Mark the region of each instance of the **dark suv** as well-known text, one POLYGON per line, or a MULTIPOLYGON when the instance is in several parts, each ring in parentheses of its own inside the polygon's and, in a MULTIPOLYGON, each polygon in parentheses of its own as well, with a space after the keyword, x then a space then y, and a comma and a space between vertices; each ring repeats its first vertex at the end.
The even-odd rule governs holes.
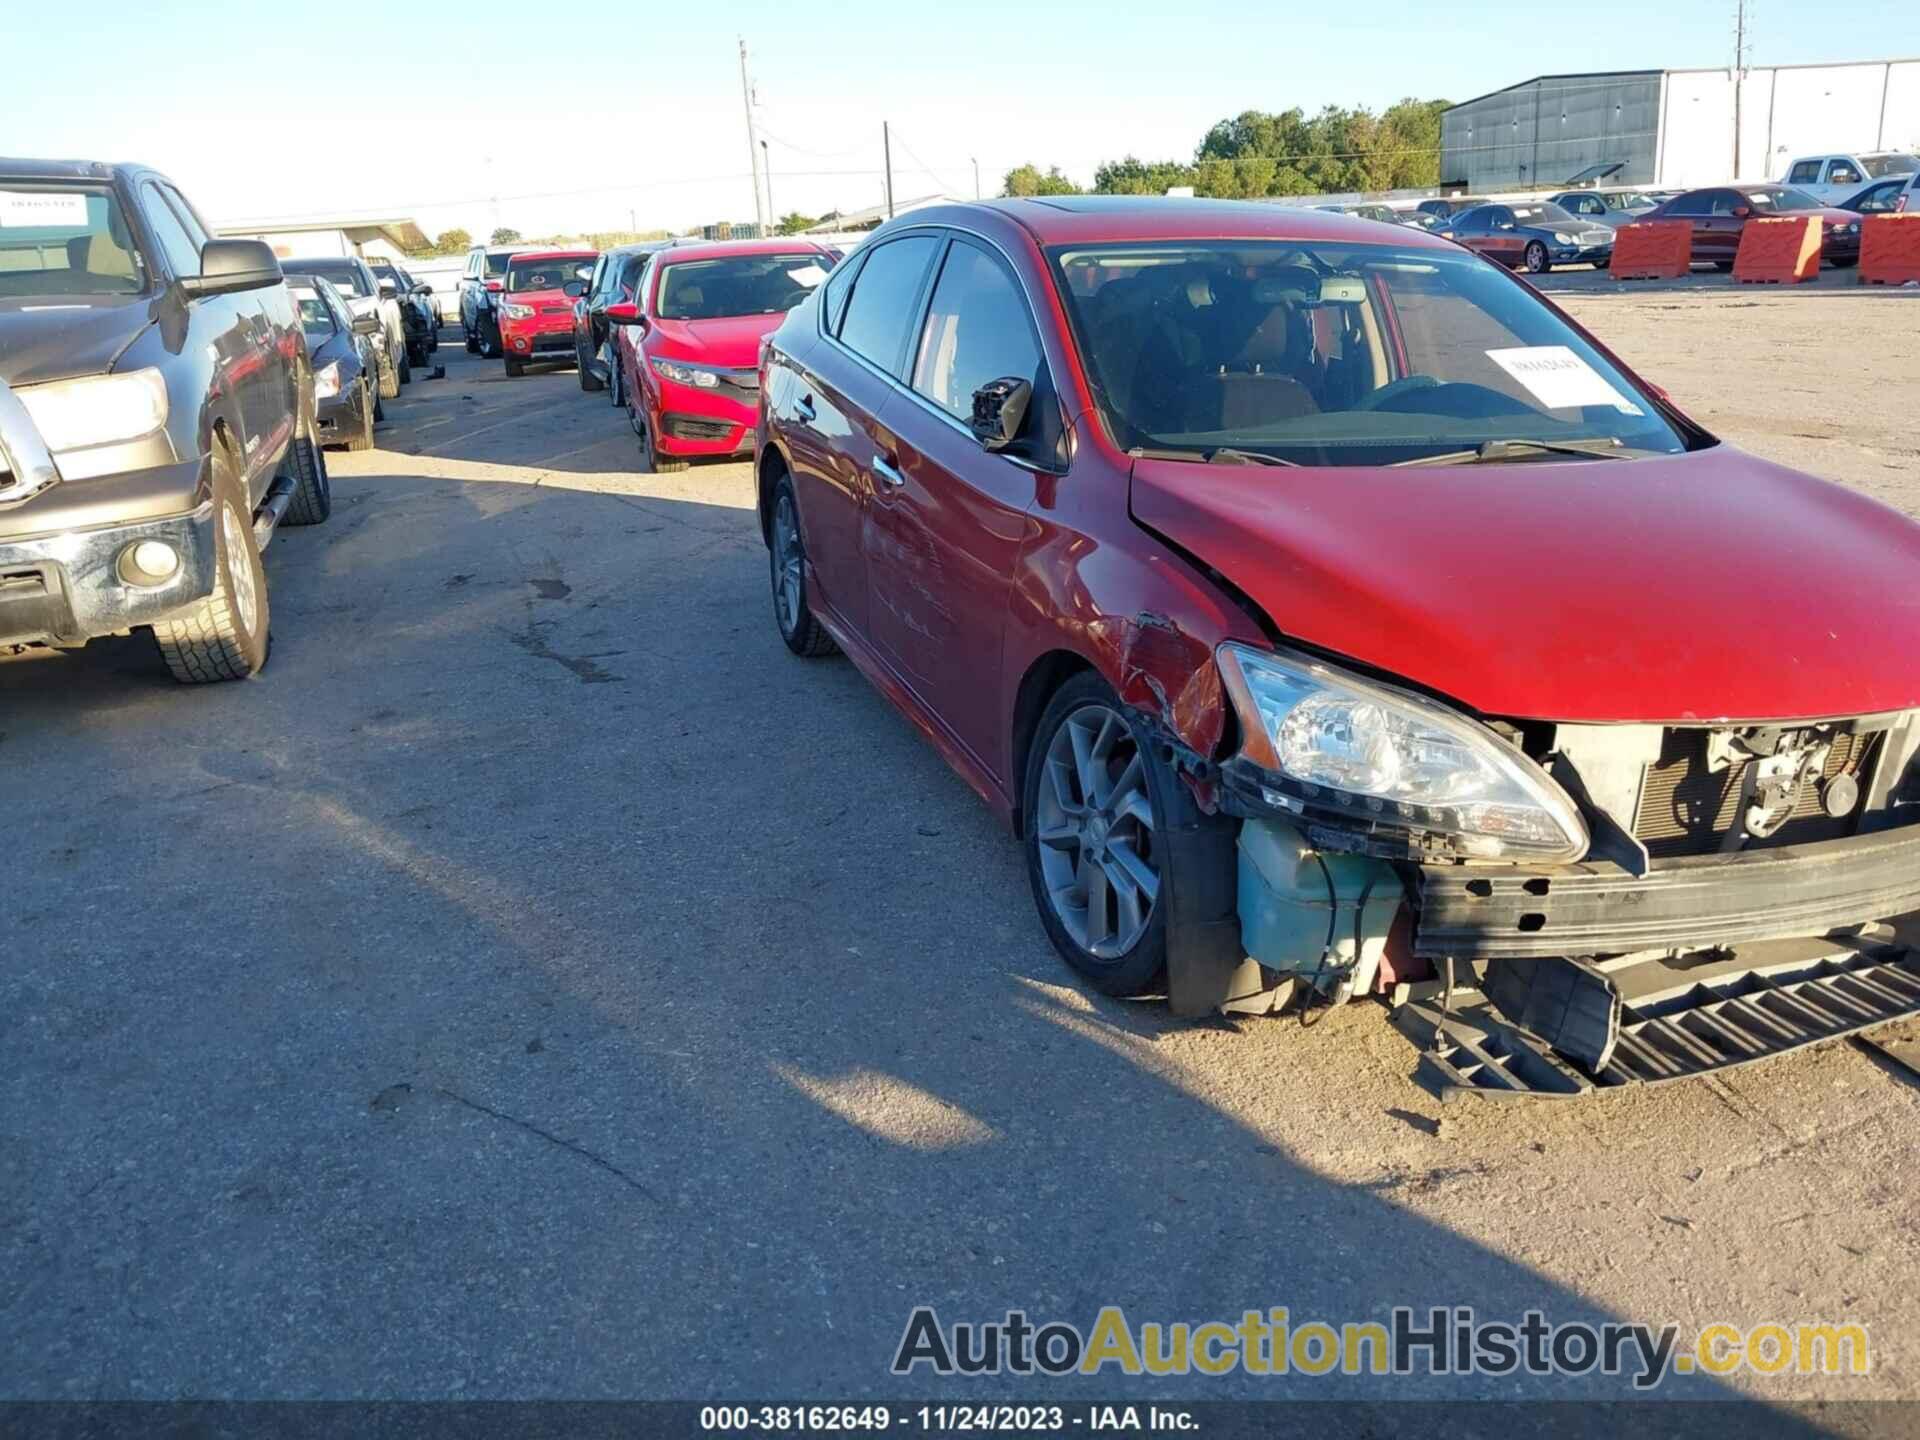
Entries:
POLYGON ((503 354, 495 298, 503 287, 509 260, 518 251, 542 247, 523 245, 475 246, 469 251, 466 269, 459 281, 460 312, 467 351, 496 359, 503 354))
POLYGON ((640 276, 650 256, 671 244, 668 240, 620 246, 601 253, 587 291, 574 302, 574 343, 582 390, 599 392, 612 383, 615 389, 613 403, 617 407, 624 403, 619 391, 619 368, 609 353, 613 335, 604 311, 609 303, 632 303, 637 297, 640 276))
POLYGON ((98 636, 150 628, 174 677, 186 683, 248 677, 266 662, 269 640, 268 585, 260 554, 278 522, 318 524, 330 511, 330 489, 315 431, 314 384, 300 320, 271 249, 258 241, 216 238, 167 178, 137 165, 0 160, 0 652, 35 645, 76 646, 98 636))

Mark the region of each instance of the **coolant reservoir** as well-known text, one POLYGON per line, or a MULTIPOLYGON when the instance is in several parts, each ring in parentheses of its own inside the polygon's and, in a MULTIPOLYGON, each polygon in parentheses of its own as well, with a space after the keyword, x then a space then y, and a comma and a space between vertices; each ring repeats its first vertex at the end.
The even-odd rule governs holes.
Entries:
POLYGON ((1310 977, 1321 964, 1329 933, 1328 875, 1332 879, 1335 910, 1334 945, 1320 986, 1336 1001, 1370 992, 1404 892, 1398 875, 1388 863, 1368 857, 1327 853, 1318 857, 1299 830, 1279 819, 1244 821, 1238 841, 1238 910, 1246 953, 1265 967, 1310 977))

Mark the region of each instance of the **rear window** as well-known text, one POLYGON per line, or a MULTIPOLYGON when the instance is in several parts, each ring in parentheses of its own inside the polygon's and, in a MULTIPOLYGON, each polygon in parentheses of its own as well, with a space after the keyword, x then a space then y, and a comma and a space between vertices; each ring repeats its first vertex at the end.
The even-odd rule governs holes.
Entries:
POLYGON ((1868 177, 1876 179, 1886 177, 1913 174, 1920 170, 1920 159, 1905 153, 1861 157, 1861 162, 1868 177))
POLYGON ((1549 203, 1511 207, 1516 224, 1533 226, 1577 223, 1574 216, 1560 205, 1549 203))
POLYGON ((0 180, 0 297, 130 295, 145 292, 148 272, 114 192, 107 186, 43 186, 0 180))
POLYGON ((782 313, 798 304, 827 277, 834 261, 817 251, 788 254, 732 256, 707 260, 692 259, 665 264, 659 284, 656 312, 661 319, 693 320, 782 313))
POLYGON ((360 267, 347 262, 307 261, 296 260, 286 263, 282 268, 289 274, 319 275, 334 285, 343 295, 356 298, 365 298, 372 294, 365 275, 360 267))
POLYGON ((559 290, 577 281, 582 287, 591 279, 596 263, 596 257, 590 255, 539 259, 515 259, 507 272, 506 289, 510 292, 559 290))

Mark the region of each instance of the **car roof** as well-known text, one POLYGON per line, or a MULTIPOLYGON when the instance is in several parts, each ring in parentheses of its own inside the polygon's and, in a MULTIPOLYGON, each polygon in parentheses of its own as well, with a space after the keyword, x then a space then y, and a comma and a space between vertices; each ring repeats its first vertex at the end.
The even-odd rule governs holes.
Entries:
POLYGON ((540 249, 538 250, 518 250, 511 252, 514 260, 574 259, 583 258, 597 258, 600 252, 589 249, 540 249))
POLYGON ((800 251, 816 251, 829 254, 827 247, 815 240, 800 236, 714 241, 699 241, 682 244, 676 243, 658 252, 669 263, 679 263, 683 261, 756 255, 791 254, 800 251))
MULTIPOLYGON (((1379 244, 1382 232, 1377 222, 1298 205, 1156 196, 1058 196, 984 201, 918 209, 903 219, 910 223, 953 224, 983 212, 1006 216, 1023 226, 1043 245, 1136 241, 1227 239, 1266 239, 1379 244)), ((1452 249, 1448 242, 1433 240, 1417 231, 1394 235, 1394 243, 1452 249)))
POLYGON ((114 179, 121 172, 145 171, 146 166, 75 160, 58 160, 0 157, 0 174, 13 179, 65 179, 98 181, 114 179))

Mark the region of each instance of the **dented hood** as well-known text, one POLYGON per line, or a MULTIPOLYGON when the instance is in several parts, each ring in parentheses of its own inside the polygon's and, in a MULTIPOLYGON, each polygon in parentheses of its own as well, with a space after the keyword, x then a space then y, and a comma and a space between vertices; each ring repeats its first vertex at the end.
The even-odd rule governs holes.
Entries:
POLYGON ((1836 717, 1920 707, 1920 525, 1858 493, 1720 446, 1679 456, 1629 461, 1563 461, 1404 468, 1278 468, 1141 459, 1134 463, 1130 503, 1136 520, 1226 576, 1288 637, 1403 678, 1490 715, 1567 721, 1672 723, 1836 717))

